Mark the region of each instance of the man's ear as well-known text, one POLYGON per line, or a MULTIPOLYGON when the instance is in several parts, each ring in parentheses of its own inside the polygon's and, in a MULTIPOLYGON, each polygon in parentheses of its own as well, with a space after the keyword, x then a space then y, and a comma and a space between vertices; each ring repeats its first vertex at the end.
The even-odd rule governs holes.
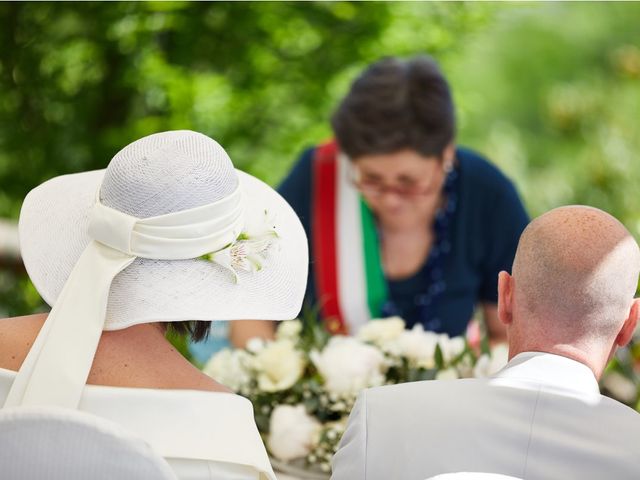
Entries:
POLYGON ((513 320, 513 316, 512 312, 513 308, 513 278, 507 271, 500 271, 498 279, 498 320, 505 325, 510 325, 513 320))
POLYGON ((633 300, 629 313, 629 314, 616 338, 615 344, 620 347, 622 347, 628 344, 632 338, 636 328, 640 314, 640 299, 637 298, 633 300))

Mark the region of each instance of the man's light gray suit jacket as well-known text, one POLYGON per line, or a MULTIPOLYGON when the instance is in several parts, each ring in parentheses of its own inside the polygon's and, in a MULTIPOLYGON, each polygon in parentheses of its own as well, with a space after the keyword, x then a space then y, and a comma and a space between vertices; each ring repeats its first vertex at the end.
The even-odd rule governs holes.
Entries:
POLYGON ((620 403, 601 395, 594 374, 585 365, 561 356, 529 352, 515 356, 503 370, 491 378, 420 382, 370 389, 362 393, 353 410, 340 448, 333 461, 333 480, 422 480, 437 474, 452 472, 492 472, 530 480, 640 479, 640 414, 620 403))

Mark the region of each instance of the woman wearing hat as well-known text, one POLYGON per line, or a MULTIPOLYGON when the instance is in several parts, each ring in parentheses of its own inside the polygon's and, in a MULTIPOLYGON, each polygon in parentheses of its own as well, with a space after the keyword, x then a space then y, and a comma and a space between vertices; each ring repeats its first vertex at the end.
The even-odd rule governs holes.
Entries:
MULTIPOLYGON (((411 326, 421 325, 427 330, 456 335, 463 335, 478 305, 482 308, 489 332, 497 340, 504 336, 496 315, 498 271, 510 269, 520 233, 528 223, 528 217, 513 185, 497 168, 473 151, 455 146, 454 108, 448 84, 434 61, 427 57, 407 59, 386 58, 368 67, 354 83, 331 118, 335 139, 305 151, 279 190, 300 216, 310 243, 311 265, 306 299, 313 305, 320 305, 322 318, 331 332, 352 333, 371 319, 399 315, 411 326)), ((270 336, 273 326, 258 323, 236 324, 232 328, 232 339, 241 344, 254 333, 270 336)))
POLYGON ((42 297, 53 307, 50 314, 0 320, 0 400, 5 407, 48 406, 79 409, 123 425, 167 459, 179 478, 275 479, 255 425, 250 401, 232 394, 189 364, 164 338, 167 328, 190 333, 195 340, 205 337, 211 321, 246 318, 268 320, 293 318, 298 313, 304 293, 308 260, 305 233, 294 211, 276 192, 262 182, 235 169, 225 151, 212 139, 192 131, 175 131, 148 136, 125 147, 112 160, 107 169, 57 177, 35 188, 24 201, 19 224, 22 254, 27 271, 42 297))

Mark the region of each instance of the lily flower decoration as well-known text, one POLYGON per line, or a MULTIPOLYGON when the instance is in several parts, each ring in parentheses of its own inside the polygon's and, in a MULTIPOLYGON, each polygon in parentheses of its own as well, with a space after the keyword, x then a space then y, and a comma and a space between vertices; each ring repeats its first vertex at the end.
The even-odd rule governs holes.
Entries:
POLYGON ((236 240, 220 250, 203 255, 201 258, 215 263, 232 272, 235 284, 240 282, 238 271, 243 270, 249 272, 254 272, 262 270, 268 257, 269 252, 273 249, 279 238, 275 225, 275 219, 264 209, 263 221, 255 228, 250 231, 244 231, 238 236, 236 240))

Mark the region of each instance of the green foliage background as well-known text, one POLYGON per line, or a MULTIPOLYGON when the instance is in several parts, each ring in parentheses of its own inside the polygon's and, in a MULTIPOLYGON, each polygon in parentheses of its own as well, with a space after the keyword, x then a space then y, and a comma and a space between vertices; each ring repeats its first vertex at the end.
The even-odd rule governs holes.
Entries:
MULTIPOLYGON (((276 185, 302 148, 329 137, 328 115, 357 73, 368 63, 386 55, 431 54, 439 60, 452 85, 458 108, 460 142, 486 154, 515 180, 533 216, 560 204, 587 203, 607 210, 619 218, 640 238, 640 211, 638 204, 640 128, 640 3, 352 3, 348 2, 216 3, 153 2, 141 3, 16 3, 0 2, 0 217, 17 219, 22 199, 32 187, 55 175, 105 167, 111 157, 127 143, 147 134, 168 129, 194 129, 210 135, 226 147, 236 165, 276 185)), ((0 270, 0 316, 23 314, 43 307, 38 295, 23 275, 7 268, 0 270)))

